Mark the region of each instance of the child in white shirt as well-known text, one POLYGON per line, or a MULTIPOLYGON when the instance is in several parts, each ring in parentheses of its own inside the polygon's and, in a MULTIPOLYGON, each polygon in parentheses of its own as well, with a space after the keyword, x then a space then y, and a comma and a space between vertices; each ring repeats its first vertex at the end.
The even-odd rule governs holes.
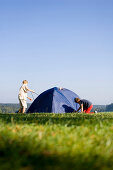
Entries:
POLYGON ((26 80, 25 80, 21 83, 23 83, 21 87, 20 88, 18 98, 19 98, 20 106, 19 113, 25 113, 25 111, 27 108, 27 98, 32 101, 32 99, 31 98, 27 96, 27 92, 29 91, 34 93, 34 91, 30 89, 29 89, 27 85, 28 85, 28 81, 26 80))

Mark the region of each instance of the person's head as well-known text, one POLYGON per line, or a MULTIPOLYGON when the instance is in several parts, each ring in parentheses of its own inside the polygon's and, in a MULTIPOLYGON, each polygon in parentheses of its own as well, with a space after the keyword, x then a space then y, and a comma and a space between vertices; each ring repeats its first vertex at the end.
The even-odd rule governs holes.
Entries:
POLYGON ((81 102, 80 101, 80 98, 76 98, 73 100, 77 103, 81 102))
POLYGON ((23 80, 22 84, 23 83, 24 84, 28 84, 28 81, 27 80, 23 80))

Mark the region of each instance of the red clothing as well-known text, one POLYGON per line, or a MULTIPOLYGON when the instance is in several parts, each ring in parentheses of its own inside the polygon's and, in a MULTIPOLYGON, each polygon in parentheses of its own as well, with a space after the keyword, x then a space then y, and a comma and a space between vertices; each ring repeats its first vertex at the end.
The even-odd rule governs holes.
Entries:
POLYGON ((86 113, 90 113, 90 112, 93 107, 93 105, 92 105, 85 110, 82 110, 86 113))

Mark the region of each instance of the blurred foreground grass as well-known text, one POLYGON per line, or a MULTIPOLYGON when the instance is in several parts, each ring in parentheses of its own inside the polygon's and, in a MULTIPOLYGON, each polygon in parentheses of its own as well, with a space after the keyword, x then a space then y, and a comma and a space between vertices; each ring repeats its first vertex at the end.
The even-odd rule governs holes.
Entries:
POLYGON ((26 170, 45 169, 57 170, 80 169, 85 170, 92 169, 90 170, 97 169, 102 170, 113 169, 113 113, 99 113, 90 115, 86 114, 78 114, 74 113, 64 114, 52 114, 49 113, 45 114, 8 114, 0 114, 0 170, 26 170))

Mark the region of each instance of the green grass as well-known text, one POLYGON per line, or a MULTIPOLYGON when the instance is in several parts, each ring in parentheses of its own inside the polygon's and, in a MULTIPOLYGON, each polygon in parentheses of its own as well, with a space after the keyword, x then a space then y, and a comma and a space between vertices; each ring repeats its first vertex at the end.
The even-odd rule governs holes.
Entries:
POLYGON ((93 169, 102 170, 109 170, 113 169, 113 113, 99 113, 91 115, 85 114, 52 114, 46 113, 48 114, 22 114, 0 114, 0 170, 19 170, 31 170, 40 169, 44 170, 48 169, 53 170, 66 170, 74 169, 89 170, 87 169, 95 170, 93 169))

